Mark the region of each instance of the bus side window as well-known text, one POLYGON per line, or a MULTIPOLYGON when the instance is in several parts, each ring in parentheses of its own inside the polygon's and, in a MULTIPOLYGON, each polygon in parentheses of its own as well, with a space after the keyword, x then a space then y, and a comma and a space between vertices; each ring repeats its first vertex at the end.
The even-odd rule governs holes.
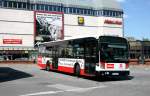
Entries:
POLYGON ((65 52, 64 48, 61 48, 61 55, 60 55, 63 59, 65 56, 65 52))

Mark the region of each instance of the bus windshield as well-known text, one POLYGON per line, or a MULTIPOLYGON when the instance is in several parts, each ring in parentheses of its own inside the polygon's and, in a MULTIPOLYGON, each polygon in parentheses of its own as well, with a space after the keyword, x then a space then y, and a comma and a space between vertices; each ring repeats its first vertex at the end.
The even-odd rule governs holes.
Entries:
POLYGON ((120 63, 124 62, 127 63, 128 61, 128 44, 126 43, 100 43, 100 60, 108 63, 120 63))

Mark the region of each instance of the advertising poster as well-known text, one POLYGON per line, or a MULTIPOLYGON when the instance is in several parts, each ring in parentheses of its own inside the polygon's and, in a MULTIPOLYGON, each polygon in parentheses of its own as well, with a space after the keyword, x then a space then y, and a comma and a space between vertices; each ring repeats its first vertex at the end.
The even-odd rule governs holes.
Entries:
POLYGON ((60 40, 64 38, 64 26, 63 22, 64 24, 63 17, 63 13, 59 12, 35 12, 35 36, 36 34, 35 39, 36 40, 35 43, 40 42, 46 42, 60 40))

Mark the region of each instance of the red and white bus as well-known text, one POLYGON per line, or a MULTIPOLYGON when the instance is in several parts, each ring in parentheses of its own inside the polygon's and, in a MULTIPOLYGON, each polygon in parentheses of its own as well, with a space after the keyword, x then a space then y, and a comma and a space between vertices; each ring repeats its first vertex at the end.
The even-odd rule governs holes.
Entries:
POLYGON ((128 76, 130 73, 128 59, 128 55, 129 49, 128 51, 129 46, 127 40, 123 38, 119 37, 105 36, 101 36, 97 39, 93 37, 77 38, 79 39, 66 40, 56 41, 46 42, 39 45, 39 49, 38 64, 39 65, 41 69, 46 69, 47 71, 51 70, 55 70, 74 74, 78 76, 80 75, 89 76, 104 76, 108 75, 112 76, 115 75, 128 76))

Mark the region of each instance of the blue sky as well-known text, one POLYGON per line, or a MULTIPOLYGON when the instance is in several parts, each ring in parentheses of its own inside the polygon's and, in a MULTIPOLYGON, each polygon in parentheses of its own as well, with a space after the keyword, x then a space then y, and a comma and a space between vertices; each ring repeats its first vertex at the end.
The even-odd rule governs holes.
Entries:
POLYGON ((124 21, 125 19, 125 36, 128 37, 134 37, 134 38, 142 40, 144 38, 148 38, 150 41, 150 0, 116 0, 120 2, 125 14, 124 19, 125 17, 124 21))

